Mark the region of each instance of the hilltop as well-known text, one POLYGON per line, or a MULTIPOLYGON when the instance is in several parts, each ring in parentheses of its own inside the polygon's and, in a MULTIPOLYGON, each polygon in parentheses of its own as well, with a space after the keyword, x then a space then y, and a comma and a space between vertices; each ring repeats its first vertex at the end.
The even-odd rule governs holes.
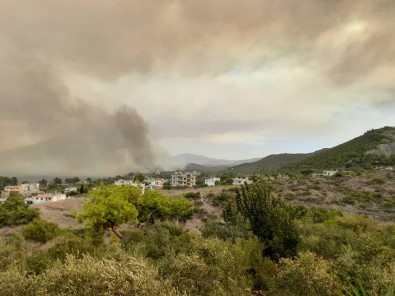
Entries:
POLYGON ((373 166, 380 166, 395 165, 395 127, 384 127, 379 129, 373 129, 366 132, 362 135, 344 143, 329 149, 325 149, 317 152, 282 168, 283 170, 298 171, 305 169, 315 169, 319 170, 331 168, 340 168, 352 170, 359 169, 367 169, 373 166))
POLYGON ((293 154, 287 153, 270 155, 258 161, 246 164, 237 165, 230 168, 234 172, 246 174, 263 173, 268 173, 276 171, 287 172, 299 172, 305 170, 321 170, 335 168, 351 170, 366 169, 376 166, 390 166, 395 165, 395 127, 385 127, 378 129, 373 129, 360 136, 332 148, 325 148, 312 153, 302 154, 293 154))

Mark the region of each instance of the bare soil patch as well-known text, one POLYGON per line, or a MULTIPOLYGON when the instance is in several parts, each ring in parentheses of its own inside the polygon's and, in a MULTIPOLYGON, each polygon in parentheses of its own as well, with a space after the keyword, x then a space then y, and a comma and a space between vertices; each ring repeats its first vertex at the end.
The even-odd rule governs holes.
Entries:
POLYGON ((77 212, 81 211, 82 209, 85 198, 81 197, 79 198, 73 198, 61 201, 54 202, 48 203, 36 204, 31 206, 32 208, 36 208, 40 210, 40 217, 45 220, 56 223, 62 228, 75 229, 79 229, 84 227, 83 224, 78 223, 74 218, 73 215, 77 212))

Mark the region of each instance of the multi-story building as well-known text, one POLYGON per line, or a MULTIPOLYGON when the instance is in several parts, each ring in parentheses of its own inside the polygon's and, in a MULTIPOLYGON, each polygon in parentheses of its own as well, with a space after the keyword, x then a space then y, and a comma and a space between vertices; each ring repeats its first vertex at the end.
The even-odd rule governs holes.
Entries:
POLYGON ((191 173, 190 172, 186 173, 177 173, 173 175, 171 175, 171 186, 176 187, 176 186, 185 187, 192 187, 196 185, 196 181, 197 173, 195 172, 191 173))
POLYGON ((1 191, 1 196, 4 198, 8 198, 11 192, 15 192, 21 194, 21 195, 26 197, 40 192, 39 188, 39 184, 38 183, 36 184, 24 184, 13 186, 5 186, 2 192, 1 191))

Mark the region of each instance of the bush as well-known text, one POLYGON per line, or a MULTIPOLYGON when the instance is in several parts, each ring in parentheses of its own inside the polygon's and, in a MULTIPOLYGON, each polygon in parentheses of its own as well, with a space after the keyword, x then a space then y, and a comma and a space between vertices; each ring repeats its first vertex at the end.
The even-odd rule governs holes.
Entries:
POLYGON ((294 223, 291 211, 280 199, 271 195, 270 187, 263 183, 259 182, 250 185, 244 184, 236 192, 237 211, 246 219, 250 222, 252 232, 261 240, 265 247, 263 255, 271 258, 276 261, 282 257, 291 257, 296 255, 296 250, 299 239, 298 233, 294 223))
POLYGON ((162 295, 177 295, 168 283, 158 280, 157 271, 143 260, 131 257, 121 263, 110 259, 98 260, 88 256, 79 260, 73 257, 69 257, 64 264, 59 264, 49 270, 42 276, 41 280, 43 287, 42 291, 47 295, 137 295, 141 296, 162 295))
POLYGON ((21 195, 12 193, 5 201, 0 207, 0 227, 4 226, 19 225, 28 223, 34 219, 39 217, 39 213, 38 209, 31 209, 24 203, 24 199, 21 195))
POLYGON ((193 295, 250 295, 254 279, 247 271, 260 268, 262 261, 261 253, 262 247, 258 240, 242 240, 238 241, 234 244, 215 239, 199 239, 194 241, 190 254, 181 253, 174 257, 167 257, 160 266, 160 271, 163 277, 167 278, 181 291, 193 295))
POLYGON ((54 238, 58 235, 59 231, 59 227, 54 223, 39 219, 35 219, 27 225, 23 227, 22 232, 22 233, 26 239, 33 240, 42 243, 44 243, 54 238))
POLYGON ((141 296, 164 295, 178 295, 168 282, 159 280, 156 270, 143 260, 132 257, 124 258, 120 261, 112 259, 104 259, 100 260, 87 256, 81 259, 69 256, 64 263, 58 262, 51 268, 44 273, 38 276, 26 276, 25 274, 14 271, 10 271, 6 273, 0 274, 0 296, 19 295, 34 296, 55 295, 137 295, 141 296))
POLYGON ((186 192, 184 196, 188 199, 197 200, 199 200, 201 197, 200 192, 188 192, 187 194, 186 192))
POLYGON ((331 264, 312 253, 300 253, 296 260, 285 259, 281 259, 280 264, 280 271, 276 280, 276 285, 274 291, 276 295, 309 296, 323 296, 338 295, 340 290, 340 286, 336 279, 331 272, 331 264))

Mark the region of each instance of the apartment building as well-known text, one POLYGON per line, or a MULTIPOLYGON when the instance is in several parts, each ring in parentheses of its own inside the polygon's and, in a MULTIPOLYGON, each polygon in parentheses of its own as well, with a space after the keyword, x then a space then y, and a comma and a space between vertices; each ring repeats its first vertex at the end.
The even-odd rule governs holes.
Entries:
POLYGON ((177 173, 173 175, 171 175, 171 186, 176 187, 176 186, 185 187, 192 187, 196 185, 196 181, 197 173, 195 172, 191 173, 190 172, 186 173, 177 173))

